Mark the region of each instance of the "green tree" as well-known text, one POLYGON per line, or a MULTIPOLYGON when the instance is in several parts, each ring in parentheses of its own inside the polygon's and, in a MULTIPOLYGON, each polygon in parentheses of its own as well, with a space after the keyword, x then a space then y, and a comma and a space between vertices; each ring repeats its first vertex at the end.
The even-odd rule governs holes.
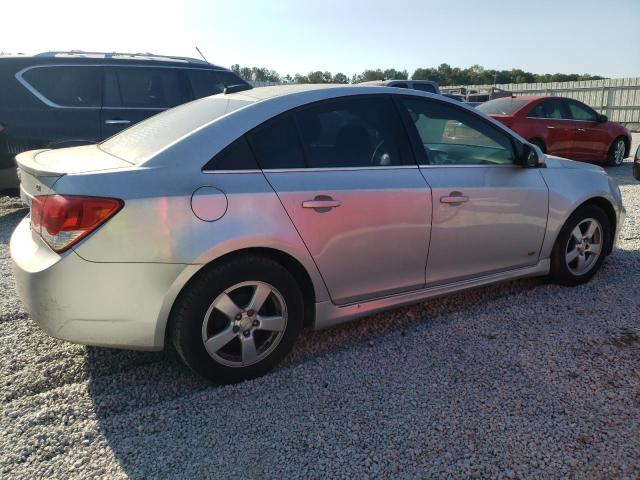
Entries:
POLYGON ((349 81, 348 77, 344 74, 339 72, 334 75, 331 82, 341 84, 345 84, 349 83, 349 81))

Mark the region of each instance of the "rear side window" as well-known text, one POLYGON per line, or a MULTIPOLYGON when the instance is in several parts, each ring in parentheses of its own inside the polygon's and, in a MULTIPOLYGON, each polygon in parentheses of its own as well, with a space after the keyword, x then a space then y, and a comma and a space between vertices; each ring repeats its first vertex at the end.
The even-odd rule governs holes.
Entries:
POLYGON ((24 72, 22 77, 29 85, 50 102, 63 107, 100 107, 101 103, 102 73, 102 68, 98 67, 66 66, 52 66, 50 67, 35 67, 24 72))
MULTIPOLYGON (((189 101, 188 90, 180 70, 173 68, 124 67, 113 69, 119 88, 119 96, 112 92, 105 96, 105 107, 113 107, 144 108, 167 109, 189 101)), ((108 81, 106 87, 114 88, 108 81)), ((104 93, 109 93, 109 89, 104 93)))
POLYGON ((255 159, 245 137, 242 136, 225 148, 215 156, 203 167, 202 171, 223 170, 250 170, 259 169, 255 159))
POLYGON ((262 169, 305 168, 304 155, 295 124, 291 115, 282 115, 268 122, 249 134, 249 140, 254 153, 259 164, 262 169))
POLYGON ((218 94, 223 92, 224 88, 232 85, 245 84, 241 79, 231 72, 199 69, 189 69, 184 71, 188 78, 195 98, 201 98, 206 96, 218 94))
POLYGON ((530 101, 527 99, 506 97, 488 101, 477 106, 476 108, 480 111, 488 115, 511 115, 530 101))
POLYGON ((557 119, 570 119, 571 117, 565 103, 558 99, 550 99, 542 102, 532 109, 528 116, 530 118, 557 119))
POLYGON ((431 93, 436 93, 435 88, 430 84, 413 83, 413 88, 416 90, 423 91, 431 93))
POLYGON ((309 168, 367 167, 394 166, 409 164, 412 160, 407 139, 401 126, 401 121, 390 98, 386 97, 369 97, 330 102, 311 107, 296 113, 296 118, 308 156, 309 168))

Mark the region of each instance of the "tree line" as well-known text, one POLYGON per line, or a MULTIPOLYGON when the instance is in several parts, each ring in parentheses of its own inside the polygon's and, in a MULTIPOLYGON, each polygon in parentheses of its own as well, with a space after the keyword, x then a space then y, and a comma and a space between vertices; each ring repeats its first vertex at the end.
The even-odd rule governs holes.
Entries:
MULTIPOLYGON (((443 86, 454 85, 469 85, 492 84, 525 83, 558 82, 586 80, 599 80, 605 78, 597 75, 585 74, 564 74, 560 73, 548 74, 536 74, 519 69, 503 70, 486 69, 478 64, 467 68, 452 67, 443 63, 437 67, 417 68, 410 77, 415 80, 432 80, 443 86)), ((313 71, 304 75, 297 73, 293 75, 281 75, 274 70, 257 67, 245 67, 235 64, 230 68, 242 78, 249 81, 264 82, 293 83, 358 83, 366 81, 397 79, 409 79, 408 70, 386 69, 368 69, 359 74, 354 74, 351 78, 340 72, 333 74, 328 71, 313 71)))

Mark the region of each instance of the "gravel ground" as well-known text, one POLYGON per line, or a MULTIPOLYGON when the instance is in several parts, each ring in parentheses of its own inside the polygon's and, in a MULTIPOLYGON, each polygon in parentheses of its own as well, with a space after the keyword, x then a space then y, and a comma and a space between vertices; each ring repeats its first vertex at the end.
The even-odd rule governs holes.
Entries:
POLYGON ((49 338, 29 319, 17 299, 10 270, 8 243, 10 232, 26 212, 15 199, 0 198, 0 419, 0 478, 424 478, 639 478, 640 470, 640 184, 632 180, 630 163, 609 172, 619 178, 628 214, 619 247, 590 284, 568 289, 536 280, 525 280, 484 288, 370 317, 328 331, 306 332, 288 360, 276 372, 255 381, 224 387, 210 386, 183 367, 174 354, 132 352, 82 347, 49 338))

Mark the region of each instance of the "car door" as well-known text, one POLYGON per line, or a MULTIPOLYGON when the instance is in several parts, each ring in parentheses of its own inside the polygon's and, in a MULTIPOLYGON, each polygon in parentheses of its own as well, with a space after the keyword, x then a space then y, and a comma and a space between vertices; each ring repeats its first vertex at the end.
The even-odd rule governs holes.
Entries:
POLYGON ((585 104, 571 99, 566 99, 566 103, 576 129, 575 138, 572 147, 572 153, 570 158, 577 160, 594 161, 601 161, 605 159, 611 142, 610 136, 605 124, 597 122, 598 116, 596 112, 585 104))
POLYGON ((101 133, 103 140, 140 121, 165 110, 186 102, 191 99, 190 90, 183 73, 180 69, 169 67, 148 67, 147 66, 114 66, 106 68, 104 84, 103 105, 101 113, 101 133))
POLYGON ((37 98, 35 102, 21 106, 20 111, 11 125, 13 133, 16 137, 22 137, 30 148, 53 148, 96 143, 100 138, 100 129, 99 124, 102 81, 101 67, 92 65, 46 65, 29 67, 15 75, 19 82, 37 98))
POLYGON ((566 158, 571 158, 573 142, 575 137, 576 129, 569 111, 566 105, 561 99, 555 98, 551 98, 541 102, 531 110, 527 117, 531 130, 536 133, 529 136, 540 137, 544 141, 546 148, 546 153, 566 158))
POLYGON ((537 264, 545 232, 548 209, 548 190, 538 170, 517 165, 513 141, 507 133, 475 114, 461 107, 438 101, 411 97, 402 97, 401 102, 408 114, 406 118, 422 155, 419 157, 420 169, 432 190, 433 206, 431 239, 426 274, 427 286, 442 284, 537 264))
POLYGON ((429 186, 419 172, 395 107, 387 95, 351 97, 335 101, 320 102, 276 118, 248 135, 251 146, 266 177, 276 192, 318 267, 334 303, 344 304, 423 287, 431 220, 431 198, 429 186))

